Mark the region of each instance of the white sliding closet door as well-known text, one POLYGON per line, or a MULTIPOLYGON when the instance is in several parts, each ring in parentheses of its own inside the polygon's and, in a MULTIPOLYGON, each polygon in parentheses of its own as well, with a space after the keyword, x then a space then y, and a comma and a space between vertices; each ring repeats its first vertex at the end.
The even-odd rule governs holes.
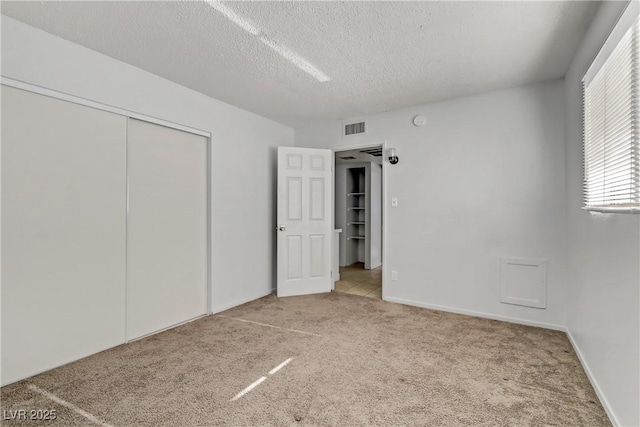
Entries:
POLYGON ((2 337, 2 385, 8 384, 125 342, 126 122, 125 117, 2 85, 2 293, 1 297, 2 337))
POLYGON ((129 118, 128 131, 128 162, 127 166, 129 200, 127 230, 127 340, 138 338, 205 314, 207 308, 207 141, 204 137, 129 118))

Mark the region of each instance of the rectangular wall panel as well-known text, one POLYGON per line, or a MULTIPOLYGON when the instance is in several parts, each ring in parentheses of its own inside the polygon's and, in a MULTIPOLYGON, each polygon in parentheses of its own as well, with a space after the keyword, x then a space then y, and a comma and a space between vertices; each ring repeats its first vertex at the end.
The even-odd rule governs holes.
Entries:
POLYGON ((123 343, 125 339, 125 238, 126 202, 126 117, 12 88, 2 85, 2 311, 2 385, 7 384, 123 343))
POLYGON ((134 339, 197 317, 207 312, 207 141, 204 137, 129 118, 128 133, 128 178, 129 208, 127 230, 127 340, 134 339))
POLYGON ((546 297, 547 261, 543 259, 535 259, 519 258, 501 257, 501 302, 505 303, 537 308, 546 308, 546 297))

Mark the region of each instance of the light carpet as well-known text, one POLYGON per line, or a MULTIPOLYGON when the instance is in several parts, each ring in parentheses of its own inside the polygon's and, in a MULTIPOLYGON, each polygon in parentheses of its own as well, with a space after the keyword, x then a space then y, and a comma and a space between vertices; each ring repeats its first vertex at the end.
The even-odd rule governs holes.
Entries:
POLYGON ((1 389, 2 410, 56 409, 56 421, 3 421, 3 425, 89 425, 134 426, 283 425, 354 426, 358 425, 487 426, 525 426, 530 425, 605 426, 610 424, 565 334, 555 331, 417 308, 346 294, 327 294, 282 298, 269 296, 217 314, 138 341, 114 348, 1 389), (54 402, 43 391, 72 406, 54 402), (257 381, 255 388, 232 400, 257 381), (288 363, 275 372, 268 373, 292 357, 288 363))

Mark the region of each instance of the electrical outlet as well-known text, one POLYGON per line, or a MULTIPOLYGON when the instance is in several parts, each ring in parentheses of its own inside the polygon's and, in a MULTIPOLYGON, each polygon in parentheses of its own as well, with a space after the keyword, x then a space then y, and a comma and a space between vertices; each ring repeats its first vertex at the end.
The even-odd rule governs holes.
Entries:
POLYGON ((394 207, 398 207, 398 198, 395 197, 391 199, 391 206, 394 207))
POLYGON ((397 271, 393 270, 391 272, 391 280, 396 281, 397 279, 397 271))

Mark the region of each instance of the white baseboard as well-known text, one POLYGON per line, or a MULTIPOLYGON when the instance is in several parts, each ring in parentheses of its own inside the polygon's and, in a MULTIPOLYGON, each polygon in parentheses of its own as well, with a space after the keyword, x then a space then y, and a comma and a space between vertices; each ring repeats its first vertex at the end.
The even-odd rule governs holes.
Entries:
POLYGON ((398 298, 383 296, 385 301, 435 310, 490 319, 519 324, 566 332, 566 328, 564 326, 560 325, 529 320, 499 315, 452 307, 426 303, 398 298))
POLYGON ((615 415, 600 387, 597 381, 591 371, 580 349, 568 328, 565 328, 565 332, 588 378, 609 418, 613 426, 617 427, 621 425, 615 415))
POLYGON ((276 289, 273 288, 267 292, 263 292, 257 293, 249 297, 230 303, 224 305, 219 307, 214 306, 210 314, 216 314, 227 310, 235 307, 275 293, 276 289))
POLYGON ((171 325, 159 330, 151 332, 147 334, 127 340, 125 343, 126 344, 132 343, 157 334, 167 331, 186 324, 190 323, 203 318, 210 314, 206 313, 205 314, 199 315, 193 318, 171 325))
MULTIPOLYGON (((33 377, 41 374, 76 362, 102 352, 127 344, 125 341, 109 344, 109 345, 91 353, 85 354, 80 357, 73 357, 64 362, 55 364, 56 365, 50 365, 45 368, 32 372, 25 376, 20 377, 4 383, 4 377, 2 377, 2 381, 0 384, 1 388, 33 377)), ((124 339, 124 333, 123 335, 123 341, 124 339)))

